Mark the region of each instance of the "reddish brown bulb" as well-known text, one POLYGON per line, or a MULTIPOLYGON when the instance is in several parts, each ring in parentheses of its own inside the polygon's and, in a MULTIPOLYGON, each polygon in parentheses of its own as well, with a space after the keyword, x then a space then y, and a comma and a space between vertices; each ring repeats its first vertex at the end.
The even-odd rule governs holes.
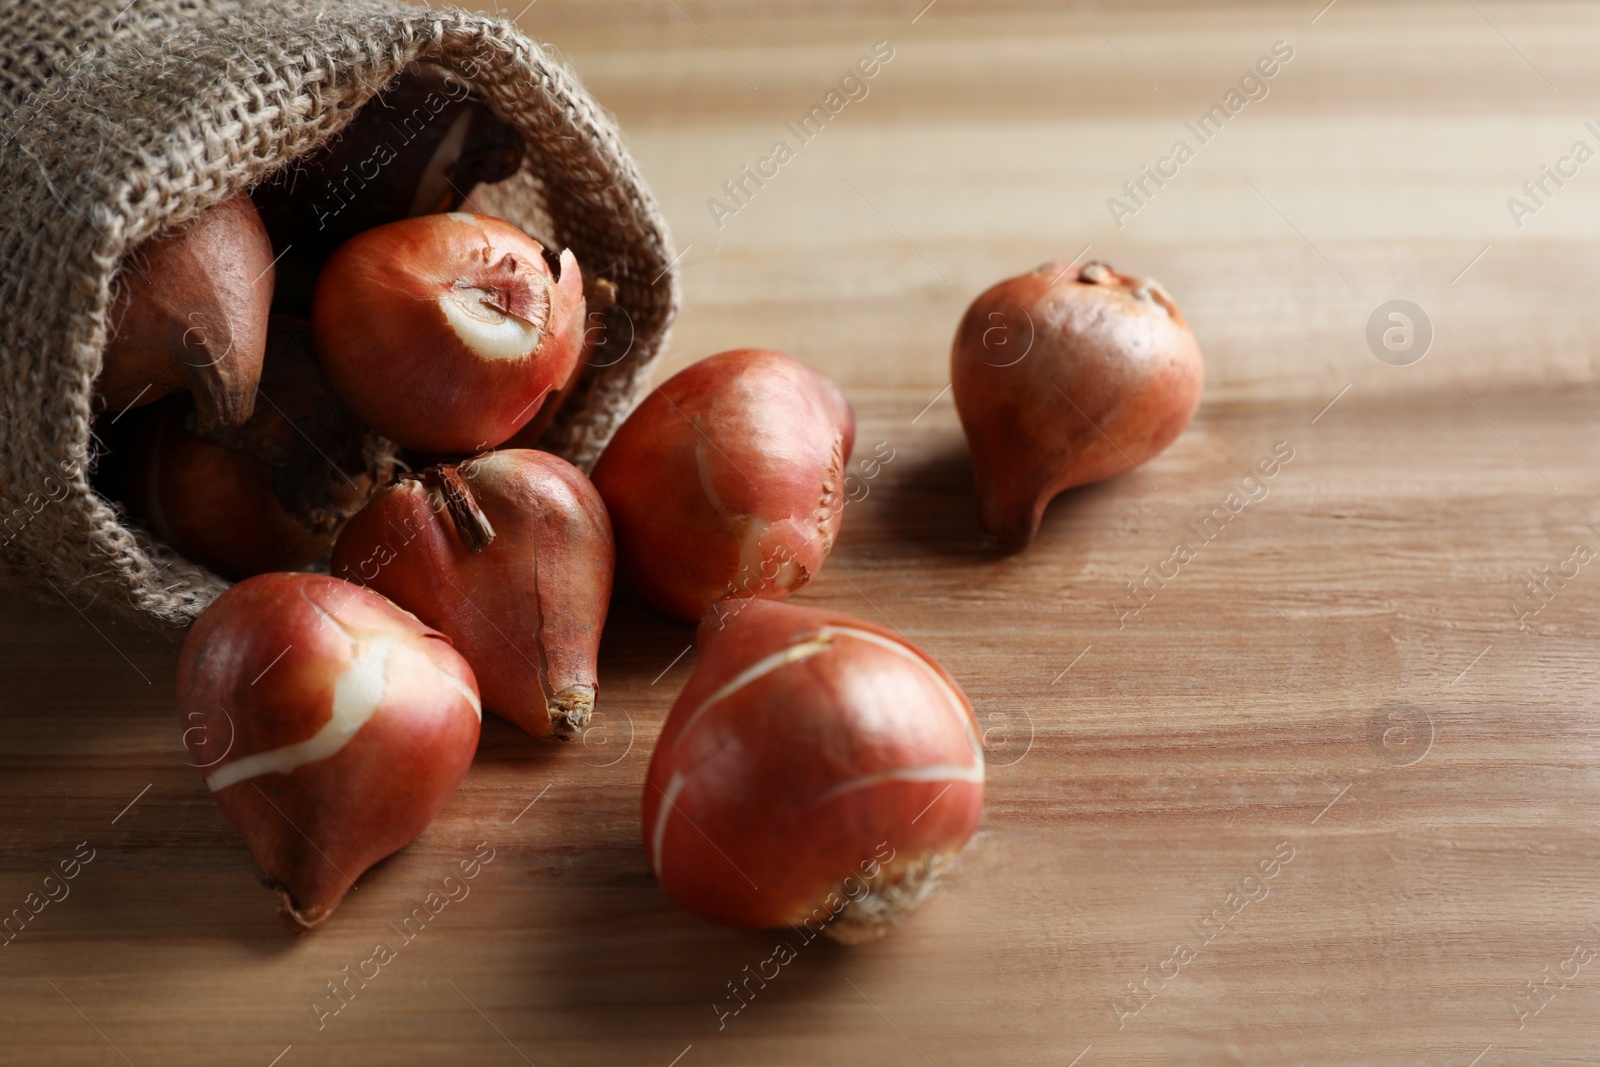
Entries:
POLYGON ((1003 281, 976 298, 958 328, 952 355, 952 390, 972 454, 980 519, 984 528, 1010 546, 1022 547, 1034 538, 1047 503, 1062 491, 1124 473, 1157 455, 1181 433, 1198 406, 1205 375, 1200 350, 1180 311, 1157 282, 1116 272, 1101 262, 1082 266, 1051 261, 1030 273, 1003 281))
POLYGON ((429 454, 469 454, 505 441, 535 416, 548 396, 567 386, 581 353, 585 315, 582 277, 572 252, 562 252, 554 273, 542 246, 511 224, 487 216, 452 213, 411 218, 363 232, 339 247, 319 275, 312 315, 317 354, 328 380, 345 405, 374 430, 406 447, 429 454))
POLYGON ((648 771, 642 803, 646 854, 659 883, 685 908, 710 920, 736 926, 822 929, 841 941, 860 941, 882 935, 932 892, 940 874, 975 831, 982 812, 984 763, 978 726, 964 694, 939 665, 893 632, 840 613, 757 600, 726 621, 708 614, 698 633, 701 661, 668 715, 648 771))
POLYGON ((246 580, 227 591, 194 623, 178 665, 178 702, 186 744, 219 806, 241 833, 281 903, 281 917, 296 930, 325 921, 364 870, 414 840, 445 804, 467 772, 478 742, 481 714, 472 670, 446 639, 376 594, 338 579, 309 574, 269 574, 246 580))
POLYGON ((453 466, 430 468, 387 489, 349 523, 333 549, 332 572, 382 593, 449 637, 475 670, 487 708, 541 738, 568 739, 587 725, 596 696, 598 650, 611 592, 614 552, 611 528, 598 493, 577 468, 546 452, 506 449, 453 466))
POLYGON ((842 479, 854 443, 854 416, 849 404, 832 380, 776 351, 742 348, 712 356, 676 374, 648 396, 624 423, 593 468, 594 482, 609 509, 617 536, 619 567, 631 589, 657 609, 686 620, 696 620, 710 605, 733 597, 785 598, 817 573, 838 535, 844 500, 842 479))
POLYGON ((255 413, 241 426, 199 433, 189 398, 172 397, 152 409, 126 414, 114 428, 113 445, 120 468, 120 496, 130 511, 157 535, 190 557, 231 578, 305 567, 327 558, 339 528, 393 475, 393 445, 366 430, 335 398, 316 365, 306 321, 274 315, 255 413))
POLYGON ((306 567, 325 557, 332 545, 332 535, 308 528, 280 501, 268 477, 243 453, 208 440, 192 430, 193 409, 187 398, 173 397, 147 413, 128 416, 123 482, 119 495, 130 512, 160 538, 187 556, 230 578, 306 567))
POLYGON ((198 426, 208 430, 241 425, 251 416, 262 367, 274 281, 274 254, 265 229, 249 197, 240 195, 211 208, 177 232, 145 242, 126 257, 116 277, 103 366, 95 388, 100 409, 118 413, 132 405, 148 404, 184 388, 194 393, 198 426))

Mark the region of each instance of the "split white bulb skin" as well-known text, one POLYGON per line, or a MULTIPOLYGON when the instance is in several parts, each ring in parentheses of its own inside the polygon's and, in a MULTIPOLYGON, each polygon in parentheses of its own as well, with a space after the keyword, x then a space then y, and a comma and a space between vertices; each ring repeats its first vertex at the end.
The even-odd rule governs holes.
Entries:
POLYGON ((458 341, 468 350, 484 360, 491 361, 527 359, 537 348, 543 332, 540 325, 504 311, 498 306, 497 295, 490 290, 469 286, 462 286, 447 293, 438 300, 446 321, 458 341))
POLYGON ((178 702, 185 745, 220 808, 240 831, 281 905, 280 917, 291 929, 306 930, 326 920, 363 872, 418 837, 458 787, 476 753, 482 710, 472 669, 443 636, 366 588, 325 575, 274 573, 248 579, 227 590, 197 621, 185 642, 178 669, 178 702))
POLYGON ((566 386, 579 362, 585 313, 582 275, 571 250, 562 251, 554 271, 544 248, 513 225, 488 216, 456 212, 415 217, 364 231, 338 248, 321 271, 313 303, 313 329, 319 362, 339 398, 367 425, 398 444, 428 455, 473 454, 503 442, 537 415, 545 399, 566 386))

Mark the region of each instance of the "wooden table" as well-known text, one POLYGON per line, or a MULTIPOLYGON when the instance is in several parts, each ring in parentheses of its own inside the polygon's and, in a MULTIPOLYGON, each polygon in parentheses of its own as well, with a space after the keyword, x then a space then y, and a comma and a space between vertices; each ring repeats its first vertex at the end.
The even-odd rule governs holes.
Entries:
POLYGON ((172 697, 176 639, 14 595, 0 612, 0 908, 18 906, 60 861, 93 852, 69 887, 0 952, 0 1062, 22 1064, 836 1064, 1569 1064, 1600 1056, 1599 672, 1600 564, 1585 566, 1534 614, 1524 581, 1600 541, 1598 162, 1514 217, 1506 201, 1593 133, 1600 7, 1575 4, 1438 3, 1032 4, 944 0, 748 7, 714 0, 541 0, 521 22, 561 50, 620 121, 676 228, 687 304, 664 372, 725 346, 774 345, 839 377, 858 406, 863 452, 885 440, 896 456, 849 511, 832 561, 802 598, 898 626, 959 676, 990 731, 989 801, 983 829, 942 894, 891 939, 859 949, 815 943, 719 1030, 728 984, 771 953, 774 936, 713 928, 677 909, 652 882, 639 841, 639 792, 653 736, 694 662, 690 630, 619 602, 603 655, 603 723, 584 746, 550 749, 493 720, 466 785, 417 844, 367 875, 328 927, 298 940, 279 930, 246 850, 186 763, 172 697), (1164 281, 1189 316, 1208 357, 1208 398, 1190 431, 1142 471, 1058 500, 1031 550, 1007 558, 981 543, 947 380, 948 341, 965 303, 995 279, 1083 250, 1164 281), (1112 603, 1280 440, 1295 454, 1277 479, 1140 612, 1120 624, 1112 603), (319 1031, 313 1004, 481 841, 495 851, 472 887, 319 1031), (894 56, 829 125, 718 225, 707 205, 880 40, 894 56), (1426 359, 1392 366, 1368 347, 1368 319, 1389 299, 1413 300, 1433 327, 1426 359), (1294 57, 1203 146, 1187 129, 1281 40, 1294 57), (1117 225, 1106 202, 1183 137, 1195 154, 1117 225))

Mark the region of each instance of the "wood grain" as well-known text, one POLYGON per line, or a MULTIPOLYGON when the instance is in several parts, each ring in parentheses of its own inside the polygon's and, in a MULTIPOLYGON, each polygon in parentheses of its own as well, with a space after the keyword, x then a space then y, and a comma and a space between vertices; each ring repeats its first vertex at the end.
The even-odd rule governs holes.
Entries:
POLYGON ((559 49, 621 121, 677 232, 687 304, 665 370, 735 344, 778 346, 841 379, 859 409, 861 453, 884 441, 895 455, 847 512, 839 547, 803 600, 886 621, 939 658, 964 684, 988 729, 991 767, 985 826, 944 891, 893 938, 858 950, 813 943, 719 1029, 730 983, 771 955, 776 936, 715 929, 678 910, 652 883, 639 840, 639 792, 652 740, 694 662, 690 629, 618 600, 603 652, 602 727, 579 746, 552 749, 492 719, 468 782, 420 841, 366 876, 328 927, 298 940, 279 930, 245 849, 185 762, 171 686, 178 640, 8 590, 0 625, 0 910, 18 906, 83 841, 95 857, 0 953, 0 1062, 22 1064, 812 1064, 1578 1064, 1600 1049, 1600 963, 1568 976, 1600 942, 1600 679, 1600 577, 1589 565, 1519 624, 1524 579, 1600 542, 1594 241, 1600 234, 1600 163, 1588 165, 1517 229, 1504 202, 1590 131, 1600 6, 1575 3, 1272 3, 994 4, 948 0, 844 4, 539 0, 520 20, 559 49), (1005 557, 984 546, 974 520, 965 453, 946 385, 948 342, 965 303, 997 278, 1082 249, 1163 281, 1187 313, 1208 356, 1208 396, 1192 429, 1142 471, 1059 499, 1030 551, 1005 557), (1104 203, 1280 39, 1295 59, 1120 230, 1104 203), (811 144, 718 229, 705 204, 881 39, 896 56, 811 144), (482 841, 496 850, 464 901, 448 906, 321 1030, 313 1005, 482 841), (1279 441, 1295 456, 1136 616, 1125 593, 1279 441), (1398 296, 1422 305, 1436 334, 1426 359, 1400 367, 1375 359, 1364 336, 1374 308, 1398 296))

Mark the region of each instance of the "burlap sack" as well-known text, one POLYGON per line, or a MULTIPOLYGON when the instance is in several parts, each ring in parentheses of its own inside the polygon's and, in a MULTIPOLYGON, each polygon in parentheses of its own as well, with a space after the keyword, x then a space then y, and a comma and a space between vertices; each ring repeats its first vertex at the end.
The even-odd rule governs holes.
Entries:
POLYGON ((572 247, 583 266, 615 281, 634 336, 622 353, 609 345, 543 444, 586 468, 626 413, 664 339, 676 306, 670 235, 613 123, 562 64, 504 20, 453 11, 428 11, 393 0, 131 0, 13 0, 0 53, 0 539, 0 572, 84 607, 96 601, 150 621, 186 624, 226 587, 224 581, 130 526, 91 487, 91 386, 99 371, 113 273, 125 251, 259 182, 279 166, 322 145, 408 61, 431 58, 469 79, 497 113, 523 131, 529 147, 523 171, 493 188, 486 206, 553 244, 572 247))

